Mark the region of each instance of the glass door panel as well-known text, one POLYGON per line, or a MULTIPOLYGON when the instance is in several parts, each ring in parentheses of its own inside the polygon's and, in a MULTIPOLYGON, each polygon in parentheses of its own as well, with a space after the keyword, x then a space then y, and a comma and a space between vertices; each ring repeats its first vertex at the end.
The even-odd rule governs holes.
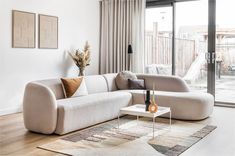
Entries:
POLYGON ((208 32, 208 0, 197 0, 199 1, 180 2, 176 3, 175 6, 176 13, 175 14, 175 26, 176 24, 175 33, 176 33, 175 38, 175 71, 176 75, 181 77, 187 82, 190 87, 190 89, 194 91, 207 92, 207 79, 208 71, 207 62, 204 56, 207 56, 208 32))
POLYGON ((145 69, 145 73, 153 74, 170 75, 172 74, 172 8, 171 6, 169 7, 165 7, 147 8, 146 11, 145 33, 145 65, 146 63, 145 69))
POLYGON ((235 7, 235 1, 233 0, 217 0, 216 3, 216 72, 215 99, 216 101, 234 104, 235 106, 235 22, 234 18, 235 12, 234 5, 235 7))

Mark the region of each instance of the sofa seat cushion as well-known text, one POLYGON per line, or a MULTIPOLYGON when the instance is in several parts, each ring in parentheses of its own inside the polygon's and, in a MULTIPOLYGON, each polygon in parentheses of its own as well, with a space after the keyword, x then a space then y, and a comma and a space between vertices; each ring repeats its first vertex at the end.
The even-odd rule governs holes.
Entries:
MULTIPOLYGON (((207 117, 212 114, 214 103, 214 97, 210 94, 206 93, 192 92, 176 92, 156 91, 155 93, 156 97, 156 101, 160 107, 161 106, 170 107, 172 112, 172 117, 176 119, 193 120, 199 120, 203 119, 207 117)), ((128 92, 132 94, 133 98, 133 104, 139 104, 143 103, 144 104, 145 91, 143 90, 123 90, 120 92, 128 92)), ((168 116, 170 115, 165 115, 168 116)))
POLYGON ((131 93, 127 92, 106 92, 104 93, 98 93, 80 97, 58 100, 58 113, 57 124, 55 133, 60 134, 64 134, 70 132, 96 124, 102 122, 112 119, 118 116, 118 115, 120 108, 125 107, 132 104, 132 97, 131 93))

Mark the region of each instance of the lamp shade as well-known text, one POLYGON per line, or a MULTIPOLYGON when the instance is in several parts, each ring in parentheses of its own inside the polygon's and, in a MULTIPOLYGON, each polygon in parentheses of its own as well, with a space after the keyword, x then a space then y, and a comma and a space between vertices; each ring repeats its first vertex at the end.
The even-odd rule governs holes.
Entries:
POLYGON ((128 54, 132 54, 133 52, 132 47, 129 43, 128 48, 128 54))

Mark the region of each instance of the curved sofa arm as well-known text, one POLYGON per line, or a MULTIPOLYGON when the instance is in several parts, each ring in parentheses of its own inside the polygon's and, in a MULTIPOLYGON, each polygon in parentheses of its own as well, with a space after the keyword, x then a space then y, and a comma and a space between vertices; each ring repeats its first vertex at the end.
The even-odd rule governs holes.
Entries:
POLYGON ((145 80, 145 84, 147 89, 153 89, 153 84, 155 84, 155 89, 160 91, 164 91, 181 92, 189 92, 189 88, 185 81, 181 78, 176 76, 167 76, 159 75, 141 74, 137 74, 137 76, 139 79, 143 79, 145 80))
POLYGON ((57 119, 57 104, 55 96, 53 92, 46 86, 42 84, 36 82, 32 82, 28 84, 27 83, 25 90, 23 102, 23 111, 24 121, 25 127, 29 130, 36 132, 47 134, 50 134, 54 132, 56 127, 57 119))

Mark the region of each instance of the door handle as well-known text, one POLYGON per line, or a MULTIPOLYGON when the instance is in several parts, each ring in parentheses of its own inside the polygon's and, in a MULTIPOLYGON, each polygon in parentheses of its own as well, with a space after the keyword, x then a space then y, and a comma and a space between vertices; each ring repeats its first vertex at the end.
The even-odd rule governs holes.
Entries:
POLYGON ((214 52, 212 52, 212 63, 214 64, 216 60, 216 53, 214 52))
POLYGON ((205 52, 205 57, 207 61, 208 64, 212 63, 213 65, 215 63, 216 59, 216 53, 214 52, 213 51, 211 56, 211 53, 207 52, 206 54, 205 52))
POLYGON ((206 53, 205 54, 205 58, 208 64, 210 63, 210 53, 208 52, 206 53))

